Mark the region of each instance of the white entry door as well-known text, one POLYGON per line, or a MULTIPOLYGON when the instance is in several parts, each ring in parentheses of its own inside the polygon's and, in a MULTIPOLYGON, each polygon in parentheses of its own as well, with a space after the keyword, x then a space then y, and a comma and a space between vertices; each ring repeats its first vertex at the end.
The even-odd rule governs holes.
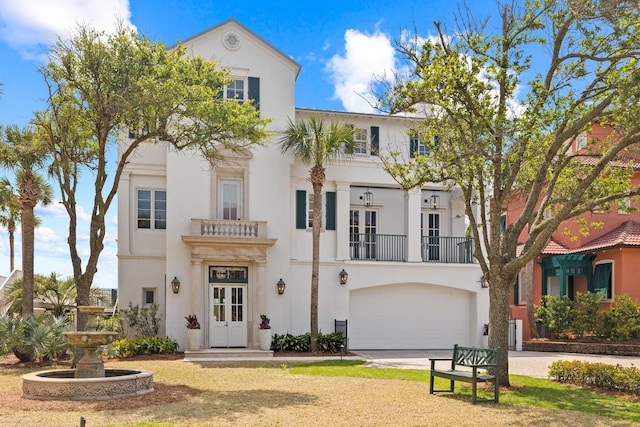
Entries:
POLYGON ((246 319, 247 303, 247 289, 246 285, 226 284, 210 284, 210 302, 209 300, 210 314, 209 343, 211 347, 247 347, 247 323, 246 319))

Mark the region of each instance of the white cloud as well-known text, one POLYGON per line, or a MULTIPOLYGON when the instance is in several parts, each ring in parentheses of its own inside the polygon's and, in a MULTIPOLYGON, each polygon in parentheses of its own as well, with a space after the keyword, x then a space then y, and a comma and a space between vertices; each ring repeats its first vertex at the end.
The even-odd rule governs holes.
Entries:
MULTIPOLYGON (((61 202, 55 200, 50 204, 45 206, 39 205, 36 208, 36 214, 43 216, 49 216, 55 218, 68 218, 68 214, 61 202)), ((76 212, 78 221, 83 221, 89 223, 91 219, 91 216, 85 210, 83 206, 78 204, 76 207, 76 212)))
POLYGON ((79 24, 87 24, 99 30, 109 31, 113 29, 116 22, 120 21, 131 27, 130 20, 129 0, 0 0, 0 37, 25 57, 30 58, 37 57, 42 52, 42 48, 54 42, 57 36, 66 37, 79 24))
POLYGON ((343 56, 335 55, 328 61, 327 68, 330 73, 330 77, 335 87, 335 97, 340 99, 345 109, 354 112, 375 112, 374 108, 369 105, 375 99, 371 90, 371 85, 376 76, 388 75, 394 71, 396 62, 395 51, 389 36, 378 31, 371 35, 350 29, 345 32, 345 51, 343 56))

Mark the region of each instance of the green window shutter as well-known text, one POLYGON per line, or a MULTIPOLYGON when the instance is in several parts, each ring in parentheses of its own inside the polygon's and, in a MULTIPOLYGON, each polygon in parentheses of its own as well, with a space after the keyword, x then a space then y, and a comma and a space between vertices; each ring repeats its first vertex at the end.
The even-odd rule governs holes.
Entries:
POLYGON ((248 98, 253 101, 253 104, 257 110, 260 110, 260 79, 256 77, 248 77, 248 98))
POLYGON ((519 303, 519 274, 516 278, 514 289, 514 305, 518 305, 519 303))
POLYGON ((371 147, 370 154, 373 155, 378 155, 379 149, 379 127, 377 126, 371 126, 370 130, 371 136, 371 147))
POLYGON ((336 230, 336 192, 326 192, 326 230, 336 230))
POLYGON ((306 202, 307 198, 305 190, 296 190, 296 229, 307 229, 306 222, 306 216, 307 206, 306 202))

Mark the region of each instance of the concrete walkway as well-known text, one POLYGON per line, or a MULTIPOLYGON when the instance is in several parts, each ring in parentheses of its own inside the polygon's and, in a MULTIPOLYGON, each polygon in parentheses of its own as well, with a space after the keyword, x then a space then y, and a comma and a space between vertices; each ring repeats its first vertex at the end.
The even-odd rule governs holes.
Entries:
MULTIPOLYGON (((526 351, 509 351, 509 373, 513 374, 544 378, 548 378, 548 367, 555 361, 560 360, 571 361, 576 360, 615 365, 618 364, 625 367, 640 367, 640 358, 627 356, 592 355, 568 353, 534 352, 526 351)), ((430 363, 429 358, 451 358, 452 350, 365 350, 353 352, 366 361, 369 366, 414 369, 430 369, 430 363)))

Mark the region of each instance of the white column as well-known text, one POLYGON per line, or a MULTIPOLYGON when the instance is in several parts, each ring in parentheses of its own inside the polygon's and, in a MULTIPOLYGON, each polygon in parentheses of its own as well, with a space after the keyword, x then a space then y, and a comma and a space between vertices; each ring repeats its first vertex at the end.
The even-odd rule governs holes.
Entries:
POLYGON ((202 267, 202 260, 192 258, 191 262, 190 283, 188 284, 190 292, 190 305, 191 309, 190 312, 196 314, 201 323, 201 327, 205 328, 202 322, 207 322, 205 306, 207 295, 207 290, 203 280, 202 267))
POLYGON ((252 320, 249 324, 250 335, 249 338, 253 345, 251 346, 258 349, 259 345, 257 331, 260 314, 265 314, 266 301, 265 300, 265 281, 266 261, 258 261, 255 263, 256 269, 255 299, 254 312, 251 318, 252 320))
POLYGON ((422 262, 421 251, 421 193, 421 188, 416 189, 411 189, 404 192, 405 210, 405 226, 407 262, 422 262))
POLYGON ((350 259, 349 244, 349 221, 350 199, 350 183, 338 182, 336 184, 336 260, 341 261, 350 259))

